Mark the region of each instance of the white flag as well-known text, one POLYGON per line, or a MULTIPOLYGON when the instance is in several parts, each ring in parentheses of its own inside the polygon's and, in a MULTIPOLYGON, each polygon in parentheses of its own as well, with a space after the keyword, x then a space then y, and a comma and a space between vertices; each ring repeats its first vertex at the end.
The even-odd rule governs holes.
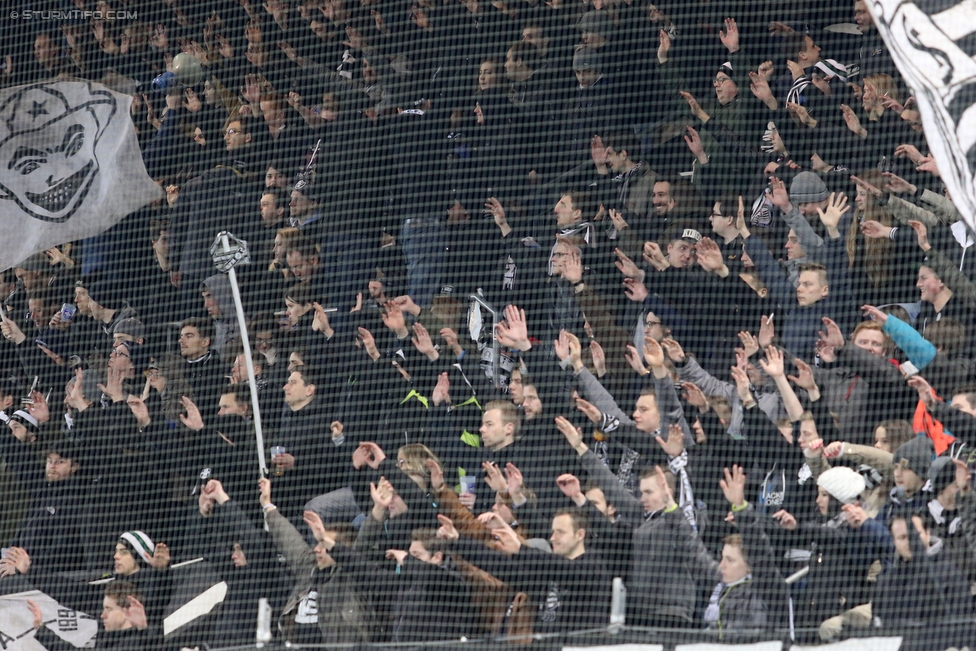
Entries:
POLYGON ((867 4, 896 65, 913 92, 920 112, 929 147, 954 203, 970 227, 976 230, 976 185, 973 180, 976 169, 976 62, 958 44, 976 30, 976 4, 968 0, 933 3, 926 1, 874 0, 867 4))
POLYGON ((45 648, 34 640, 33 617, 26 603, 28 599, 36 603, 41 610, 46 626, 58 636, 74 646, 83 647, 95 637, 98 627, 97 621, 94 616, 78 612, 61 606, 47 595, 35 590, 0 596, 0 649, 11 651, 40 651, 45 648))
POLYGON ((5 270, 33 254, 63 243, 96 235, 106 230, 133 211, 162 196, 163 192, 147 175, 129 112, 131 97, 114 92, 99 84, 81 81, 50 81, 0 90, 0 270, 5 270))

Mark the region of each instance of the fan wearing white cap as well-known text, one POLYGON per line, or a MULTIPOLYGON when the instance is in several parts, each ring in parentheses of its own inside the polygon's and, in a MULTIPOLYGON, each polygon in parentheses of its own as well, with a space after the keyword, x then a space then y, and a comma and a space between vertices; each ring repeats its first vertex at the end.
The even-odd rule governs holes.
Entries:
POLYGON ((860 496, 866 487, 866 483, 862 475, 847 467, 835 467, 824 472, 817 478, 818 492, 816 502, 821 515, 833 518, 841 512, 843 506, 850 505, 857 505, 860 496))
POLYGON ((116 575, 129 577, 137 573, 146 566, 165 568, 169 561, 169 552, 164 542, 157 545, 143 531, 130 531, 122 534, 117 544, 114 559, 114 571, 116 575))

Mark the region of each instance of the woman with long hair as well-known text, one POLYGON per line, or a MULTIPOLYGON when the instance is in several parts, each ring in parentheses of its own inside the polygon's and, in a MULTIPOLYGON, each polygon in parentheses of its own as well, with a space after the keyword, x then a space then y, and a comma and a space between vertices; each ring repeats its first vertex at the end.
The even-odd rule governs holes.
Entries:
MULTIPOLYGON (((915 302, 915 292, 917 248, 910 237, 892 237, 888 235, 892 227, 899 225, 890 212, 876 203, 876 198, 862 187, 858 186, 855 202, 855 218, 851 220, 846 233, 846 250, 852 277, 852 291, 856 305, 882 305, 915 302)), ((868 170, 859 177, 876 187, 884 187, 886 181, 877 170, 868 170)))

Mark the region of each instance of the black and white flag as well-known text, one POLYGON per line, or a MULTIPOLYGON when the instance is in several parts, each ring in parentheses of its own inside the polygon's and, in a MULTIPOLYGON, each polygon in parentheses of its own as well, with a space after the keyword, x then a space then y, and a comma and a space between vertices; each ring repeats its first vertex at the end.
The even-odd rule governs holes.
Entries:
POLYGON ((976 184, 973 177, 976 172, 976 61, 961 46, 976 30, 976 4, 970 0, 917 0, 913 2, 896 0, 869 0, 868 4, 881 34, 897 67, 914 93, 921 116, 929 147, 954 203, 970 227, 976 229, 976 184))
POLYGON ((129 113, 131 98, 94 83, 57 80, 0 90, 0 261, 0 270, 5 270, 33 254, 67 242, 93 236, 109 228, 133 211, 162 196, 162 191, 147 174, 129 113))

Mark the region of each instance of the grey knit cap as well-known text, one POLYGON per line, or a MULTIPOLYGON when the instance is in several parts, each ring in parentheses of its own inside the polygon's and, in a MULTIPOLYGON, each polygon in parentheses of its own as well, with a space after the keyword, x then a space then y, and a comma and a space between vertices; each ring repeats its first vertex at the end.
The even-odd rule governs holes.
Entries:
POLYGON ((827 200, 830 194, 825 183, 816 173, 809 171, 805 171, 796 175, 792 182, 789 193, 790 199, 794 204, 813 203, 827 200))

